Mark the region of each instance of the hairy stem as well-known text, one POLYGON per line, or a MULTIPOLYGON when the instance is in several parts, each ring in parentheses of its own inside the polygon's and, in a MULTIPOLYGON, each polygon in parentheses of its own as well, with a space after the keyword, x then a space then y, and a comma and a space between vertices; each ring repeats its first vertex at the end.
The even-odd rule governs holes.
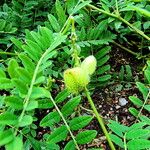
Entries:
POLYGON ((66 126, 66 127, 70 134, 72 138, 77 149, 78 150, 80 150, 79 145, 78 147, 77 141, 76 141, 74 136, 73 133, 72 133, 70 128, 63 115, 59 109, 57 105, 51 95, 50 98, 50 99, 54 105, 57 111, 61 117, 66 126))
POLYGON ((90 104, 97 119, 101 127, 103 132, 105 135, 111 149, 111 150, 115 150, 115 148, 111 140, 108 132, 104 124, 102 117, 98 112, 95 106, 91 97, 87 88, 85 88, 85 93, 90 104))

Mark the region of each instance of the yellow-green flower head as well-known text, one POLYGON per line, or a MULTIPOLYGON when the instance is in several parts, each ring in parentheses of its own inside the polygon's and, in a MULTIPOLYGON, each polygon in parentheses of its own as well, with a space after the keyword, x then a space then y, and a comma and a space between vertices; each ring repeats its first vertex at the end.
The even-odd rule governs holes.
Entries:
POLYGON ((97 64, 96 58, 92 55, 87 57, 86 57, 82 63, 81 64, 81 68, 85 70, 85 72, 86 72, 90 75, 91 75, 95 72, 97 64))
POLYGON ((76 94, 84 89, 89 82, 90 78, 89 80, 89 76, 82 68, 78 67, 74 67, 76 68, 68 69, 64 72, 64 81, 67 89, 72 93, 76 93, 76 94))

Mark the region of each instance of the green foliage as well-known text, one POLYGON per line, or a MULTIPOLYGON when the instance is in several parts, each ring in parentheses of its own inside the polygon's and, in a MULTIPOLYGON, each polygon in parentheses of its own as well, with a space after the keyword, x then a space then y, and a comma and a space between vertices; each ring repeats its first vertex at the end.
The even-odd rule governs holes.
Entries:
MULTIPOLYGON (((61 0, 52 1, 46 0, 2 0, 0 3, 0 91, 0 145, 7 150, 16 150, 29 149, 40 150, 44 149, 49 150, 60 150, 58 149, 73 150, 78 149, 84 145, 90 143, 97 136, 97 131, 85 129, 90 123, 94 117, 88 113, 81 114, 79 107, 83 104, 82 97, 75 95, 74 97, 64 88, 63 75, 64 70, 73 67, 77 59, 80 62, 89 55, 94 55, 97 60, 97 68, 91 79, 89 86, 95 88, 102 87, 109 84, 112 75, 111 70, 111 65, 109 61, 111 52, 115 51, 113 45, 115 41, 123 47, 127 46, 137 54, 138 58, 145 58, 149 56, 148 51, 149 45, 148 41, 150 22, 149 23, 150 9, 150 5, 149 1, 134 1, 101 0, 97 4, 89 0, 84 1, 72 0, 65 1, 61 0), (53 102, 52 97, 55 97, 53 102)), ((150 119, 145 114, 150 112, 150 106, 148 102, 149 98, 150 70, 150 62, 147 60, 147 65, 144 71, 145 79, 144 84, 140 81, 136 82, 137 87, 141 93, 141 97, 130 96, 129 98, 133 105, 129 109, 130 113, 140 122, 127 127, 114 121, 110 121, 109 127, 112 131, 111 137, 114 142, 122 148, 126 147, 130 150, 135 149, 139 142, 138 149, 144 149, 149 148, 150 144, 148 140, 149 134, 150 119)), ((125 65, 120 68, 119 77, 119 81, 133 82, 133 78, 131 65, 125 65)))
MULTIPOLYGON (((137 123, 135 123, 129 127, 122 125, 121 126, 118 122, 112 121, 110 121, 109 127, 113 132, 113 134, 111 134, 111 137, 114 142, 122 148, 128 148, 129 150, 138 149, 138 150, 145 149, 149 148, 150 144, 149 138, 150 132, 149 127, 150 129, 150 119, 146 116, 143 113, 142 115, 143 110, 147 111, 148 114, 150 111, 150 105, 148 104, 149 94, 150 94, 149 89, 146 85, 140 82, 136 82, 137 87, 141 93, 141 94, 143 98, 139 98, 134 96, 129 96, 130 101, 135 105, 135 107, 131 107, 129 108, 129 112, 134 116, 137 118, 135 119, 140 121, 137 123), (140 142, 140 146, 139 144, 140 142)), ((148 81, 148 84, 150 84, 149 80, 148 79, 150 76, 150 74, 146 74, 149 72, 149 62, 147 62, 148 65, 144 72, 146 79, 144 80, 148 81)))

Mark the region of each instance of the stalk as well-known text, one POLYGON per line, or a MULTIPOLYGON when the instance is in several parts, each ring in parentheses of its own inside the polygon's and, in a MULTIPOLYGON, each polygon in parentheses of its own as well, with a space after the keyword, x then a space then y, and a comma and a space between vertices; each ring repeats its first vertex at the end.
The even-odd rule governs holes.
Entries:
POLYGON ((88 100, 91 106, 91 108, 92 108, 95 115, 101 127, 103 132, 105 135, 111 149, 112 150, 116 150, 111 140, 108 132, 104 124, 102 117, 98 112, 95 106, 91 97, 87 88, 85 88, 85 93, 88 100))

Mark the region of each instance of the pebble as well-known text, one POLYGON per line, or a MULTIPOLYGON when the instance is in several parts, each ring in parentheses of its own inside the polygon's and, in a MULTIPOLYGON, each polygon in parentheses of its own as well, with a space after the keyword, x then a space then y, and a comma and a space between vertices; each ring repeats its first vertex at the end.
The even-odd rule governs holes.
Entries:
POLYGON ((118 105, 117 104, 116 109, 119 109, 121 107, 118 105))
POLYGON ((129 102, 124 98, 119 98, 119 104, 120 106, 124 106, 129 102))

